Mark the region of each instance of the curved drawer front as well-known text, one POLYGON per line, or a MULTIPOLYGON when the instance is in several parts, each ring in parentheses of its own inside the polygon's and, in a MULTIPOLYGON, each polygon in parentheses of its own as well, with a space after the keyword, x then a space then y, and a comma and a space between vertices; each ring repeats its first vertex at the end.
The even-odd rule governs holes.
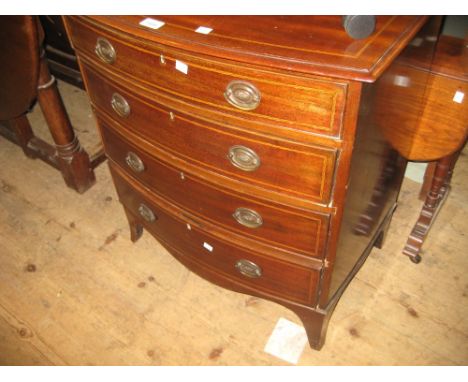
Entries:
POLYGON ((259 139, 242 134, 225 127, 200 122, 193 118, 167 109, 147 99, 121 88, 102 78, 94 72, 85 68, 84 73, 87 79, 91 101, 99 111, 104 111, 124 127, 122 134, 128 132, 136 134, 149 142, 165 149, 173 154, 208 170, 217 172, 244 182, 248 185, 267 189, 305 199, 311 199, 316 202, 325 203, 329 200, 335 162, 336 150, 316 147, 310 147, 263 138, 259 139), (113 107, 112 100, 116 93, 128 103, 130 112, 123 117, 116 113, 113 107), (252 152, 257 161, 257 165, 252 165, 256 160, 247 154, 252 152))
POLYGON ((162 242, 169 249, 174 248, 178 254, 189 259, 200 267, 206 268, 228 279, 233 280, 245 286, 280 297, 303 303, 311 303, 315 300, 319 271, 305 268, 295 264, 276 259, 269 258, 237 247, 221 240, 215 238, 208 233, 193 224, 176 217, 163 206, 148 197, 134 190, 132 186, 115 172, 113 172, 113 177, 120 200, 128 212, 135 216, 149 232, 162 242), (141 215, 142 205, 154 214, 154 219, 150 221, 141 215))
POLYGON ((237 116, 267 124, 280 126, 339 137, 343 118, 346 85, 342 83, 268 72, 261 72, 247 67, 198 58, 155 43, 149 44, 122 34, 117 35, 73 18, 69 18, 68 23, 72 32, 73 44, 79 55, 87 58, 126 78, 130 78, 191 102, 199 103, 214 110, 237 116))
POLYGON ((145 184, 148 188, 192 213, 229 229, 262 241, 275 247, 281 247, 288 251, 314 257, 322 257, 328 224, 328 215, 322 215, 259 201, 206 182, 190 174, 181 171, 162 162, 120 137, 111 129, 101 122, 101 131, 105 143, 106 153, 110 159, 116 163, 129 174, 145 184))

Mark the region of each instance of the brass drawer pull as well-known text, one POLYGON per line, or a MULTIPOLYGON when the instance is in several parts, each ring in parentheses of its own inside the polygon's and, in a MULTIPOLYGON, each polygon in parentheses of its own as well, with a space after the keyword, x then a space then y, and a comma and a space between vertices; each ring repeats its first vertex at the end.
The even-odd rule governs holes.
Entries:
POLYGON ((113 109, 119 116, 123 117, 127 117, 130 113, 130 106, 124 97, 118 93, 113 93, 111 100, 111 105, 113 109))
POLYGON ((228 157, 232 165, 244 171, 253 171, 257 169, 260 165, 260 158, 256 152, 249 148, 244 146, 238 145, 230 147, 228 153, 228 157))
POLYGON ((248 260, 242 259, 238 261, 237 261, 235 265, 235 267, 241 274, 250 278, 258 278, 262 276, 262 269, 256 264, 248 260))
POLYGON ((100 37, 97 40, 95 50, 96 55, 104 62, 108 64, 111 64, 115 62, 116 58, 116 52, 114 48, 110 42, 107 39, 100 37))
POLYGON ((153 211, 147 206, 143 203, 139 205, 138 211, 141 217, 145 220, 150 223, 151 223, 158 219, 157 218, 153 211))
POLYGON ((242 110, 253 110, 258 107, 260 103, 261 97, 260 91, 252 84, 248 82, 239 80, 236 80, 229 83, 226 88, 224 95, 225 99, 233 106, 242 110))
POLYGON ((145 170, 145 166, 143 162, 139 157, 138 155, 132 152, 128 152, 125 158, 125 161, 128 166, 135 172, 139 173, 144 171, 145 170))
POLYGON ((253 210, 246 208, 239 207, 241 208, 237 208, 233 215, 234 219, 240 224, 246 227, 251 228, 257 228, 263 225, 263 220, 260 214, 253 210))

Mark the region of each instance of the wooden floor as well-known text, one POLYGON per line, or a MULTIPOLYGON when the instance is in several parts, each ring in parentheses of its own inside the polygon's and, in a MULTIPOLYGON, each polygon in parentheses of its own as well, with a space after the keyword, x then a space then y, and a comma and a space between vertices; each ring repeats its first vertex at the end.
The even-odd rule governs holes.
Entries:
MULTIPOLYGON (((117 200, 106 163, 97 169, 97 184, 82 196, 66 188, 59 173, 41 162, 26 158, 16 146, 0 137, 0 365, 288 365, 283 361, 265 353, 263 349, 276 323, 281 317, 301 323, 292 312, 276 304, 225 290, 211 284, 191 273, 175 260, 147 233, 135 245, 130 242, 126 218, 117 200)), ((454 175, 452 191, 426 243, 422 264, 415 265, 400 253, 422 204, 416 199, 420 184, 406 180, 401 193, 401 202, 391 226, 387 242, 382 250, 374 249, 365 265, 344 294, 330 322, 327 341, 322 351, 318 352, 306 347, 299 361, 299 365, 468 365, 468 258, 467 254, 468 190, 467 154, 461 156, 454 175)), ((94 124, 84 93, 61 83, 66 106, 86 148, 93 152, 97 142, 94 124)), ((44 129, 40 112, 36 109, 31 118, 35 129, 44 129)))

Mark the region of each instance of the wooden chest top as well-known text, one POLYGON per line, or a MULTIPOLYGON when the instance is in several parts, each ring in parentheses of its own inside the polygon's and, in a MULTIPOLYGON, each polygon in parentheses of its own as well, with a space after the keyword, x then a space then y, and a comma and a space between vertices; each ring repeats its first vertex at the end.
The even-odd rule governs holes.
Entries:
POLYGON ((356 40, 348 36, 341 24, 342 16, 143 16, 87 16, 88 20, 97 22, 101 27, 106 25, 113 30, 129 36, 144 39, 145 43, 161 43, 188 51, 241 62, 247 64, 257 64, 279 69, 291 70, 311 74, 363 81, 372 82, 382 73, 399 53, 411 40, 427 19, 425 16, 377 16, 375 32, 368 39, 356 40), (152 29, 139 24, 148 17, 161 21, 165 24, 157 29, 152 29), (200 27, 213 29, 207 34, 195 32, 200 27))

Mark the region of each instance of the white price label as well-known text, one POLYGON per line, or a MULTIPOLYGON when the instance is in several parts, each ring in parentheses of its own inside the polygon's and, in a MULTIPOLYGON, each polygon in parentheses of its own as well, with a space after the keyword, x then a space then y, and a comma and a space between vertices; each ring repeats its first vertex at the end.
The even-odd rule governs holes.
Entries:
POLYGON ((147 27, 151 29, 158 29, 162 27, 165 23, 165 22, 150 18, 146 18, 139 23, 142 26, 147 27))
POLYGON ((207 27, 202 26, 198 27, 195 31, 197 33, 204 34, 206 35, 212 32, 213 30, 214 29, 207 27))
POLYGON ((177 60, 176 59, 175 66, 176 70, 177 70, 185 74, 189 73, 188 72, 188 65, 181 61, 177 60))
POLYGON ((212 252, 214 248, 213 247, 213 246, 205 242, 204 241, 203 246, 204 248, 211 252, 212 252))
POLYGON ((463 101, 464 97, 464 93, 460 91, 456 91, 455 96, 454 94, 453 100, 454 102, 459 103, 461 104, 463 101))

